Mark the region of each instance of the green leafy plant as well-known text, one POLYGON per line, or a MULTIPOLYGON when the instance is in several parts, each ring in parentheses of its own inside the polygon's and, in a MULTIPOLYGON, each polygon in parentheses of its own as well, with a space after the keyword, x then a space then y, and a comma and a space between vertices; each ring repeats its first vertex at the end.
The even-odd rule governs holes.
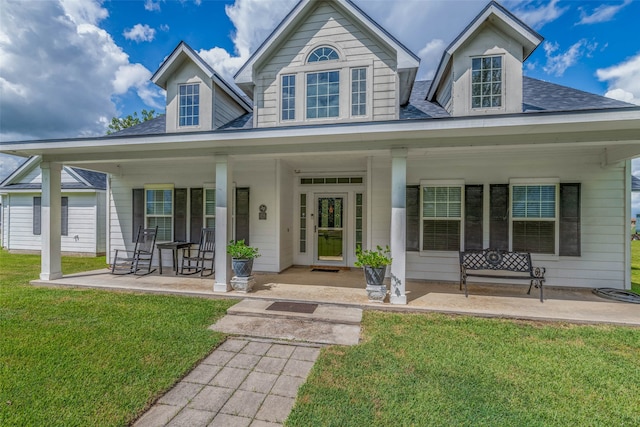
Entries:
POLYGON ((227 246, 227 252, 232 258, 241 259, 253 259, 259 257, 260 255, 257 248, 246 245, 244 240, 235 241, 231 240, 227 246))
POLYGON ((392 260, 390 256, 390 249, 388 245, 383 249, 379 244, 375 250, 363 250, 359 247, 357 248, 356 253, 357 261, 353 264, 357 267, 362 267, 366 266, 370 267, 377 268, 383 267, 391 264, 392 260))

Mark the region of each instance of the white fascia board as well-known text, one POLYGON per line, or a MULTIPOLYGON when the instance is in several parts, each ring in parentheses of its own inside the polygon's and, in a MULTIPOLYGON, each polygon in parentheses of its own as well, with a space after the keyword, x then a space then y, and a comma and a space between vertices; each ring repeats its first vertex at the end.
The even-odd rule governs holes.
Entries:
POLYGON ((1 182, 0 181, 0 185, 3 187, 18 180, 28 173, 33 169, 39 165, 42 160, 40 156, 35 155, 32 156, 14 171, 1 182))
POLYGON ((587 133, 597 131, 608 131, 613 139, 617 133, 625 137, 629 131, 640 129, 640 109, 599 111, 575 114, 521 114, 510 116, 481 116, 465 118, 398 121, 355 125, 321 126, 307 126, 229 131, 222 131, 164 134, 163 135, 120 138, 106 137, 87 139, 42 141, 30 141, 14 143, 4 143, 1 152, 10 153, 44 154, 63 162, 65 157, 82 156, 90 157, 98 154, 105 158, 116 158, 129 152, 138 154, 174 150, 178 147, 182 152, 188 150, 198 156, 203 152, 223 151, 232 152, 241 148, 252 147, 266 149, 270 144, 298 146, 302 149, 305 144, 341 143, 374 141, 399 143, 403 140, 413 139, 430 140, 492 136, 501 137, 534 134, 553 134, 559 132, 587 133))
MULTIPOLYGON (((418 68, 420 63, 419 57, 417 56, 388 33, 370 17, 349 0, 335 0, 336 5, 343 8, 362 23, 374 34, 394 50, 397 56, 397 65, 398 69, 418 68)), ((245 64, 239 70, 234 77, 234 81, 238 85, 253 83, 253 66, 270 48, 273 43, 278 40, 283 33, 302 15, 302 12, 313 2, 310 0, 301 0, 292 10, 245 64)))

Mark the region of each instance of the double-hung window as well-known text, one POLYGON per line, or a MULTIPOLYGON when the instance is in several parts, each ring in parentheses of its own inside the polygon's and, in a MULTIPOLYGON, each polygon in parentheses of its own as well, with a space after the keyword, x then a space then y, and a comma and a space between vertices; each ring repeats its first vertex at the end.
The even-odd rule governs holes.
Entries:
POLYGON ((210 228, 215 228, 216 201, 216 192, 215 188, 204 188, 204 221, 205 227, 210 228))
POLYGON ((351 116, 365 116, 367 113, 367 97, 366 93, 367 87, 367 83, 366 68, 355 68, 351 70, 351 116))
POLYGON ((199 126, 199 84, 195 84, 185 84, 179 85, 179 126, 199 126))
POLYGON ((167 185, 145 186, 145 222, 147 228, 151 228, 158 227, 157 241, 173 241, 173 186, 167 185))
POLYGON ((463 185, 437 184, 426 183, 422 185, 422 234, 421 250, 426 251, 459 251, 461 246, 461 235, 463 212, 463 185))
POLYGON ((295 100, 296 96, 295 89, 296 80, 295 79, 295 75, 282 75, 281 90, 281 120, 284 121, 291 120, 295 120, 295 100))
POLYGON ((556 228, 558 217, 557 203, 558 189, 558 184, 512 184, 511 189, 512 250, 517 251, 550 254, 556 254, 556 228))
POLYGON ((471 100, 472 108, 489 108, 502 107, 503 81, 503 69, 501 56, 487 56, 472 59, 472 95, 471 100))

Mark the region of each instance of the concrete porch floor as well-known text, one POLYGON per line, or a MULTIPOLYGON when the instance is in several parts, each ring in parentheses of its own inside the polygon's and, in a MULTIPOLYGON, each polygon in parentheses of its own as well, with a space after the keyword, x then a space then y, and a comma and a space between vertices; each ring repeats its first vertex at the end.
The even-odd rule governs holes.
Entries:
POLYGON ((457 283, 432 282, 416 280, 408 280, 406 285, 407 305, 370 303, 366 296, 363 273, 360 269, 342 270, 335 272, 311 271, 309 267, 292 267, 281 273, 255 273, 256 285, 251 293, 240 293, 233 291, 226 293, 213 293, 213 277, 181 276, 153 273, 147 276, 113 275, 106 269, 75 274, 51 281, 32 280, 32 285, 109 289, 113 290, 175 294, 214 298, 241 298, 317 302, 359 307, 367 309, 389 310, 403 312, 436 312, 536 320, 565 321, 583 323, 605 323, 640 326, 640 306, 636 304, 617 302, 596 296, 589 289, 544 287, 545 303, 539 303, 539 289, 532 289, 531 295, 526 295, 527 285, 469 284, 469 297, 465 298, 457 283))

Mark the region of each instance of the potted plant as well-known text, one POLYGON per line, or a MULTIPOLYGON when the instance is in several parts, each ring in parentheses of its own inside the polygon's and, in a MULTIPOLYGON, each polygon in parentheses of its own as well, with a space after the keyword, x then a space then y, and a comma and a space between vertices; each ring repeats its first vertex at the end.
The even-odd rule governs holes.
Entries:
POLYGON ((244 240, 235 241, 231 240, 227 246, 227 252, 232 258, 232 269, 237 277, 247 277, 251 276, 252 268, 254 259, 260 256, 257 248, 246 245, 244 240))
POLYGON ((391 264, 392 260, 389 247, 387 245, 384 249, 378 245, 375 250, 364 250, 357 248, 356 253, 357 261, 353 264, 357 267, 362 267, 364 271, 366 283, 366 290, 370 301, 383 302, 387 293, 387 289, 384 280, 387 265, 391 264))

